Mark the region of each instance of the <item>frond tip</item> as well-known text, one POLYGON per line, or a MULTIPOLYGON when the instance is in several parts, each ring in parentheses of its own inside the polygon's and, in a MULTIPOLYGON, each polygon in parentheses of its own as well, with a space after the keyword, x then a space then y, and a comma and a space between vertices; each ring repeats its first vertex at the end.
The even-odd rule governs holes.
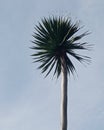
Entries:
POLYGON ((46 76, 54 69, 54 76, 56 73, 58 78, 61 72, 61 67, 62 63, 61 62, 61 58, 64 57, 66 63, 67 71, 69 74, 74 73, 75 69, 73 62, 71 60, 70 56, 74 57, 76 59, 80 62, 82 63, 86 61, 90 62, 90 57, 81 55, 76 53, 77 50, 89 50, 90 46, 89 44, 85 42, 81 42, 80 40, 84 37, 89 34, 87 31, 79 35, 78 34, 78 33, 81 28, 80 28, 78 23, 77 22, 73 24, 70 18, 58 17, 56 17, 52 16, 54 17, 44 18, 35 26, 35 31, 33 35, 34 40, 32 41, 33 45, 32 49, 36 51, 35 52, 32 56, 34 57, 34 61, 36 62, 40 62, 40 66, 38 68, 42 70, 42 74, 43 73, 47 71, 46 76))

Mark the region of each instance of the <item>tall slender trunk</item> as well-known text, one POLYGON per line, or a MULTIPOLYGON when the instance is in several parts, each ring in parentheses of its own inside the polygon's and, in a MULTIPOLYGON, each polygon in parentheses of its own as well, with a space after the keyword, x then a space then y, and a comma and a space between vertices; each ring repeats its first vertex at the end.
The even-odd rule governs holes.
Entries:
POLYGON ((62 72, 61 70, 62 78, 61 91, 61 130, 67 130, 67 99, 68 101, 67 94, 67 72, 66 65, 64 57, 61 59, 61 66, 62 72))

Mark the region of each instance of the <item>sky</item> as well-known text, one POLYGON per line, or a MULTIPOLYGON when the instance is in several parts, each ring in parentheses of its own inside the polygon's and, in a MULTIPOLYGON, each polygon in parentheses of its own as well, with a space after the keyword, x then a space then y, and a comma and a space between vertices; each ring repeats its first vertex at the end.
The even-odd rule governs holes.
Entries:
POLYGON ((104 68, 104 54, 103 47, 104 49, 103 39, 104 31, 103 33, 104 25, 104 0, 0 0, 0 130, 34 130, 32 129, 40 130, 60 130, 60 101, 61 103, 60 90, 61 78, 57 79, 53 78, 51 74, 46 78, 41 74, 40 70, 37 70, 38 63, 34 64, 31 56, 30 55, 34 52, 28 48, 32 46, 31 42, 34 29, 35 25, 40 21, 42 17, 46 17, 54 15, 59 16, 69 16, 75 21, 79 19, 85 30, 88 30, 92 33, 83 40, 87 41, 90 44, 94 44, 92 51, 88 53, 92 60, 91 64, 86 67, 80 64, 75 63, 77 70, 78 76, 71 76, 68 82, 68 130, 104 130, 104 68))

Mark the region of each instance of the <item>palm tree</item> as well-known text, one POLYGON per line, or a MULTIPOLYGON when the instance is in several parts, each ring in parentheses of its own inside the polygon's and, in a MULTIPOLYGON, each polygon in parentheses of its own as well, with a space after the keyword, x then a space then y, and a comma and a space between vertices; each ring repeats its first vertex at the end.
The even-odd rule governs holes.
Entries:
POLYGON ((40 62, 40 66, 38 68, 42 70, 42 73, 46 72, 46 77, 52 71, 50 70, 54 70, 52 74, 57 75, 57 79, 60 75, 61 74, 62 75, 61 96, 61 130, 67 130, 67 90, 68 74, 74 74, 75 69, 76 71, 75 67, 72 62, 71 57, 73 57, 79 61, 79 62, 88 61, 90 60, 90 57, 80 55, 75 52, 78 50, 88 50, 89 45, 85 42, 83 43, 78 41, 82 38, 88 34, 88 32, 85 32, 79 35, 79 34, 76 33, 81 29, 78 22, 74 23, 73 24, 70 18, 60 17, 61 16, 57 17, 52 16, 54 17, 44 18, 40 21, 36 27, 35 25, 35 31, 33 35, 34 39, 32 42, 34 43, 33 47, 31 48, 35 50, 35 52, 32 56, 34 57, 34 62, 40 62))

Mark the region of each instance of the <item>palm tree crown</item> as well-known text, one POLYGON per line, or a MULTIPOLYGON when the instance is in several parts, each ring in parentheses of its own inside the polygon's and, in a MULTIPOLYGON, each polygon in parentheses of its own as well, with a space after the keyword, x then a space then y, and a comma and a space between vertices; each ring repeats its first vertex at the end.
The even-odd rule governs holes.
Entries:
POLYGON ((90 60, 89 59, 89 57, 80 55, 76 53, 76 50, 87 50, 88 48, 88 44, 86 43, 82 43, 79 41, 80 39, 88 34, 88 32, 85 32, 80 35, 79 35, 76 33, 80 30, 79 23, 77 23, 77 22, 73 24, 70 18, 56 17, 49 18, 43 18, 41 22, 39 22, 38 26, 35 27, 36 32, 34 32, 33 37, 34 37, 34 41, 32 41, 34 44, 32 48, 32 49, 36 49, 35 54, 33 54, 35 62, 39 62, 41 63, 39 67, 42 71, 42 73, 46 71, 47 71, 46 76, 50 73, 50 72, 54 67, 54 74, 57 74, 57 78, 60 75, 61 71, 61 64, 62 66, 61 58, 64 58, 64 63, 65 61, 67 71, 69 74, 74 72, 75 70, 75 68, 71 60, 70 56, 74 57, 76 59, 81 62, 90 60))

